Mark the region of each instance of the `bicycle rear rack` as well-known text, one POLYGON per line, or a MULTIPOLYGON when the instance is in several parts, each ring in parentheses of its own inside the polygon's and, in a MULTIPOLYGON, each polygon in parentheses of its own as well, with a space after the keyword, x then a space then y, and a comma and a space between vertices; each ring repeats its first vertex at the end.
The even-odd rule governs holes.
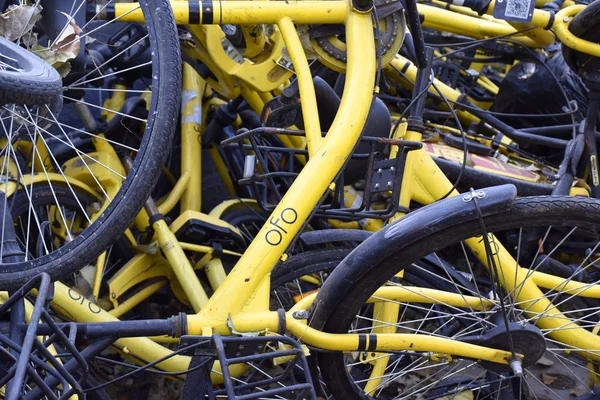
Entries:
POLYGON ((224 396, 231 400, 254 399, 279 397, 289 399, 316 399, 307 361, 300 343, 292 338, 285 336, 256 336, 252 337, 222 336, 216 334, 211 337, 195 336, 182 336, 180 342, 180 348, 191 347, 185 354, 193 357, 187 377, 183 400, 207 397, 211 399, 224 396), (213 387, 210 376, 213 364, 217 359, 220 363, 223 382, 222 388, 213 387), (248 369, 242 378, 232 377, 230 368, 242 364, 248 369), (273 366, 281 367, 274 370, 273 366))
MULTIPOLYGON (((366 160, 363 177, 359 184, 361 191, 355 198, 349 199, 347 190, 344 190, 344 172, 348 164, 342 169, 335 181, 335 188, 325 194, 314 215, 320 217, 344 220, 358 220, 366 218, 387 219, 400 210, 399 205, 400 187, 407 153, 422 147, 421 143, 389 138, 363 136, 360 140, 360 144, 367 144, 370 151, 363 153, 354 152, 349 160, 366 160), (398 148, 397 157, 390 159, 386 158, 394 146, 398 148)), ((282 136, 305 136, 305 131, 278 128, 262 127, 251 130, 241 129, 237 135, 222 142, 223 148, 237 146, 245 158, 244 178, 238 180, 239 185, 249 185, 252 189, 254 197, 262 209, 270 212, 274 209, 301 170, 301 164, 296 158, 309 156, 305 149, 295 149, 284 146, 278 138, 282 136)))

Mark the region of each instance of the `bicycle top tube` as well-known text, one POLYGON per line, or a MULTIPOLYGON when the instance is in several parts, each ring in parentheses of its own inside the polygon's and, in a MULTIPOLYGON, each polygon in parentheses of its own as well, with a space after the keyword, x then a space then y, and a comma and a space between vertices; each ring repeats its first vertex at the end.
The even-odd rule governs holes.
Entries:
MULTIPOLYGON (((320 1, 276 1, 259 3, 252 1, 219 1, 215 0, 201 1, 196 0, 192 1, 172 1, 171 3, 176 23, 180 25, 209 24, 275 24, 283 17, 287 17, 299 24, 340 24, 345 22, 351 7, 350 2, 344 0, 320 1)), ((118 20, 122 22, 143 22, 143 16, 138 3, 115 3, 104 8, 97 6, 101 16, 108 20, 118 20)))

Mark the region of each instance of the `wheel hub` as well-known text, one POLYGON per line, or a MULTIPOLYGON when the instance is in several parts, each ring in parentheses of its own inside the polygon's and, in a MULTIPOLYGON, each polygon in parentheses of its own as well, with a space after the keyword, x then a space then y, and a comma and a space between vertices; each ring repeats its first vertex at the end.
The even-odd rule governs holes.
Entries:
MULTIPOLYGON (((509 334, 514 346, 514 351, 518 354, 523 355, 522 363, 522 367, 526 368, 536 363, 544 354, 546 350, 546 344, 545 339, 541 331, 533 325, 529 324, 523 324, 519 322, 512 322, 508 324, 508 329, 503 323, 487 331, 480 335, 461 339, 461 340, 469 343, 502 350, 509 351, 509 334)), ((482 360, 481 365, 487 369, 497 373, 511 372, 511 366, 482 360)))

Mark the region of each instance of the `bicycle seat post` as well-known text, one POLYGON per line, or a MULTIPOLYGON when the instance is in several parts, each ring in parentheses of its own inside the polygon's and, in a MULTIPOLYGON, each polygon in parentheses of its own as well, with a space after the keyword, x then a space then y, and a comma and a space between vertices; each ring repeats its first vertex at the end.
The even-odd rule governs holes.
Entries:
POLYGON ((419 127, 422 126, 423 120, 422 118, 426 102, 428 88, 431 84, 431 76, 433 56, 433 49, 430 47, 425 47, 426 63, 424 67, 418 69, 412 95, 412 101, 413 103, 409 112, 408 123, 411 127, 415 126, 419 127))

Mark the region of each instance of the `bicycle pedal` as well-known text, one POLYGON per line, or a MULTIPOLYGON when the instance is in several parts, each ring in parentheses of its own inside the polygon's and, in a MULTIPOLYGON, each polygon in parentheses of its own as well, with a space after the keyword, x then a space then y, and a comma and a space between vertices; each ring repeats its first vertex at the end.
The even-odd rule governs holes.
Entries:
POLYGON ((289 399, 316 399, 315 391, 309 371, 304 349, 298 341, 286 336, 221 336, 217 334, 210 337, 204 336, 182 336, 180 340, 180 349, 183 353, 192 357, 191 370, 186 376, 183 399, 196 398, 200 393, 211 398, 226 396, 230 399, 268 398, 270 396, 282 396, 289 399), (210 378, 211 371, 218 376, 222 376, 223 383, 214 386, 210 378), (219 360, 219 367, 213 365, 219 360))

